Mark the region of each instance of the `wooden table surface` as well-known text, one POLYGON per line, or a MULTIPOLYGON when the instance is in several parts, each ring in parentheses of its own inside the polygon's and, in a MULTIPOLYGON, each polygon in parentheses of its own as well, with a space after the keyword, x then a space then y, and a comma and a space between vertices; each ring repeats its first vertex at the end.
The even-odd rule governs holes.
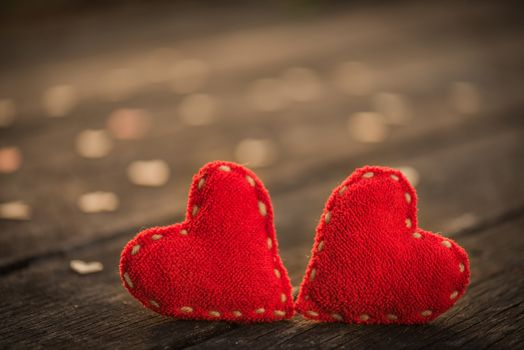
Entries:
POLYGON ((524 187, 523 183, 524 161, 524 55, 522 15, 513 5, 490 2, 417 2, 322 5, 316 2, 257 5, 171 5, 161 2, 150 6, 140 3, 42 17, 28 22, 6 21, 0 26, 0 206, 0 285, 0 348, 9 348, 275 348, 518 348, 524 345, 524 187), (467 293, 453 308, 427 326, 367 326, 318 323, 296 316, 292 320, 269 324, 239 325, 220 322, 179 321, 157 315, 138 304, 122 287, 118 273, 119 254, 125 243, 144 227, 182 221, 192 174, 208 161, 219 159, 245 163, 260 175, 272 197, 281 255, 295 287, 301 283, 320 213, 331 190, 358 166, 371 164, 401 167, 417 185, 420 226, 453 238, 471 254, 472 283, 467 293), (102 131, 111 146, 96 159, 85 158, 77 147, 80 133, 86 129, 104 130, 115 111, 132 116, 134 111, 151 123, 144 133, 130 140, 102 131), (128 168, 134 161, 160 159, 168 165, 171 173, 163 186, 140 186, 129 179, 128 168), (88 213, 77 203, 83 194, 101 191, 119 199, 108 212, 88 213), (82 275, 69 268, 71 259, 103 262, 104 271, 82 275), (177 61, 198 67, 200 76, 171 80, 177 61), (20 200, 24 209, 17 219, 6 208, 20 200))

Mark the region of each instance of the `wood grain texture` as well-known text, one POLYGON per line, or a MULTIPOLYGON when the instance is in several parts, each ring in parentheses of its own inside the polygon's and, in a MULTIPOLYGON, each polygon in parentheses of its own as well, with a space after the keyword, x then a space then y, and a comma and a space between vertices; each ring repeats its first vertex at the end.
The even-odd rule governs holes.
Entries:
MULTIPOLYGON (((402 157, 411 157, 429 150, 453 146, 505 128, 522 127, 519 101, 522 82, 514 73, 519 68, 524 52, 516 43, 520 40, 521 29, 515 26, 486 28, 481 24, 495 12, 505 14, 509 10, 498 7, 479 7, 474 10, 458 7, 451 17, 447 11, 408 6, 404 9, 382 8, 371 13, 365 10, 326 14, 310 21, 290 21, 288 25, 276 26, 270 23, 246 34, 239 40, 249 42, 259 37, 283 37, 281 45, 295 43, 294 34, 304 31, 329 40, 329 49, 321 50, 318 41, 307 40, 296 43, 304 53, 316 52, 298 60, 292 50, 273 55, 266 51, 247 65, 228 65, 224 58, 217 57, 215 48, 225 34, 219 32, 215 37, 199 36, 187 51, 218 66, 205 91, 221 99, 221 111, 215 124, 199 127, 187 127, 178 117, 177 108, 183 98, 161 85, 147 85, 134 95, 118 103, 105 101, 99 98, 82 98, 71 116, 59 119, 47 119, 38 108, 37 97, 22 106, 13 128, 0 131, 0 145, 18 145, 24 154, 24 165, 15 177, 2 177, 1 202, 22 198, 35 208, 32 222, 0 222, 0 266, 14 264, 61 249, 109 237, 116 231, 133 230, 138 226, 179 217, 183 214, 188 185, 192 174, 205 162, 217 159, 235 160, 235 147, 244 138, 271 138, 278 148, 278 160, 268 168, 256 170, 274 193, 293 190, 323 180, 322 176, 346 176, 347 164, 392 163, 402 164, 402 157), (375 73, 375 92, 392 91, 408 96, 413 117, 407 125, 391 127, 389 138, 379 145, 363 144, 347 136, 347 119, 352 113, 370 109, 371 97, 345 96, 333 86, 333 71, 336 65, 347 60, 365 61, 375 73), (322 98, 304 103, 292 103, 276 113, 254 112, 246 99, 246 90, 255 79, 280 76, 287 68, 301 65, 312 69, 319 77, 324 94, 322 98), (144 108, 153 115, 153 127, 147 138, 134 142, 115 141, 115 148, 105 159, 89 160, 80 158, 73 149, 76 135, 85 128, 103 128, 110 113, 121 106, 144 108), (146 189, 132 185, 126 178, 126 167, 135 159, 165 158, 173 172, 173 178, 164 188, 146 189), (455 80, 474 80, 483 96, 483 109, 476 116, 457 113, 449 103, 450 88, 455 80), (121 206, 116 213, 89 216, 79 211, 76 202, 80 194, 94 190, 114 191, 120 198, 121 206), (422 50, 414 43, 431 43, 422 50), (344 31, 348 36, 334 35, 344 31), (18 240, 7 239, 15 234, 18 240)), ((85 60, 74 60, 66 66, 46 63, 34 66, 19 65, 16 76, 15 91, 0 89, 13 94, 24 92, 27 85, 37 86, 39 76, 43 83, 50 83, 49 70, 76 70, 96 75, 95 67, 118 60, 118 49, 87 56, 97 63, 87 64, 85 60)), ((126 52, 130 65, 158 45, 140 42, 141 50, 126 52)), ((7 63, 2 72, 12 74, 7 63)), ((178 29, 166 25, 165 30, 174 32, 178 29)), ((79 54, 87 54, 71 42, 79 54)), ((48 46, 61 46, 48 39, 48 46)), ((151 35, 159 29, 154 24, 151 35)), ((28 40, 17 45, 30 45, 28 40)))
POLYGON ((201 348, 247 346, 256 348, 315 347, 359 346, 384 347, 396 343, 413 348, 444 343, 450 345, 472 342, 476 345, 487 345, 491 343, 510 344, 516 342, 509 335, 521 331, 523 326, 521 314, 523 310, 522 281, 523 264, 519 256, 524 244, 520 237, 524 220, 522 216, 485 230, 458 236, 457 241, 468 250, 471 257, 472 283, 468 292, 453 309, 429 325, 417 327, 401 326, 355 326, 339 324, 324 324, 303 320, 298 316, 291 321, 247 326, 239 326, 216 322, 198 322, 178 321, 159 316, 142 307, 128 295, 120 284, 117 270, 118 254, 126 239, 82 249, 37 263, 24 270, 1 279, 0 292, 5 301, 0 308, 3 317, 0 337, 4 345, 62 347, 74 344, 81 344, 88 347, 108 346, 117 348, 163 346, 181 347, 194 344, 201 348), (84 276, 76 275, 68 269, 68 261, 73 258, 101 260, 107 268, 103 273, 84 276), (480 335, 475 329, 484 329, 480 335))
POLYGON ((17 107, 15 123, 10 128, 0 128, 0 147, 18 146, 23 154, 23 167, 14 174, 0 174, 0 202, 22 199, 33 208, 32 220, 22 222, 0 220, 0 348, 100 348, 123 349, 177 348, 251 348, 255 349, 318 348, 418 349, 423 348, 518 348, 524 341, 524 266, 522 261, 524 218, 524 125, 522 96, 524 47, 520 44, 524 28, 519 11, 499 3, 407 2, 400 4, 381 3, 367 6, 352 3, 303 12, 297 7, 249 4, 212 8, 202 5, 159 4, 144 11, 146 5, 132 4, 123 11, 117 9, 34 23, 34 31, 14 21, 0 21, 0 40, 11 52, 0 56, 0 98, 13 98, 17 107), (218 322, 181 321, 162 317, 140 306, 121 286, 117 266, 121 249, 135 233, 146 227, 173 223, 183 218, 191 177, 207 160, 237 160, 235 149, 246 138, 270 139, 277 151, 275 162, 255 170, 271 193, 281 254, 295 287, 300 283, 308 260, 317 223, 330 191, 358 167, 368 164, 411 167, 419 173, 419 226, 455 239, 471 254, 472 286, 456 306, 429 326, 362 326, 316 323, 297 316, 290 321, 244 326, 218 322), (174 46, 182 58, 200 58, 211 67, 211 75, 202 91, 219 99, 221 107, 213 123, 196 127, 185 124, 177 110, 185 96, 171 91, 166 83, 141 82, 135 91, 118 101, 109 101, 97 87, 115 67, 136 70, 155 49, 174 46), (142 108, 152 115, 153 125, 143 140, 115 142, 109 156, 96 160, 80 158, 74 150, 75 136, 84 129, 105 128, 108 115, 117 108, 142 108), (307 67, 316 75, 322 94, 318 99, 305 102, 289 102, 274 112, 260 112, 251 105, 247 94, 254 81, 266 78, 281 79, 291 67, 307 67), (348 132, 348 119, 353 113, 374 110, 374 98, 383 91, 405 96, 412 117, 403 124, 386 124, 387 135, 379 143, 363 143, 348 132), (147 188, 135 186, 126 178, 126 167, 137 159, 165 159, 173 175, 163 188, 147 188), (374 88, 360 96, 349 96, 336 87, 335 67, 347 61, 364 63, 373 73, 374 88), (55 119, 44 116, 40 96, 50 85, 72 83, 81 95, 71 115, 55 119), (81 212, 75 203, 82 193, 99 190, 116 192, 121 205, 116 212, 90 215, 81 212), (463 114, 449 101, 456 82, 467 82, 474 90, 478 111, 463 114), (81 276, 69 269, 71 259, 103 262, 105 269, 99 273, 81 276))
MULTIPOLYGON (((11 274, 0 279, 0 294, 6 296, 7 303, 3 304, 0 312, 5 316, 0 336, 11 344, 40 344, 64 346, 73 340, 86 344, 109 344, 119 347, 133 346, 146 348, 155 344, 184 345, 197 344, 210 337, 202 346, 231 346, 235 345, 264 346, 299 346, 308 338, 314 347, 321 344, 314 341, 324 339, 326 344, 344 345, 352 341, 355 334, 360 334, 361 345, 369 341, 380 341, 388 328, 370 332, 366 327, 335 325, 321 325, 297 318, 290 322, 239 327, 220 323, 183 322, 167 319, 153 314, 136 303, 120 285, 117 269, 118 258, 121 248, 131 236, 127 233, 114 240, 103 241, 41 260, 34 261, 29 267, 11 274), (102 261, 107 268, 103 273, 85 276, 77 276, 68 269, 68 261, 74 258, 102 261), (29 334, 41 334, 37 338, 29 334), (52 337, 40 337, 52 333, 52 337)), ((473 281, 472 288, 453 310, 437 321, 421 334, 430 338, 433 331, 449 324, 448 317, 485 317, 492 309, 479 314, 479 309, 488 305, 488 300, 473 298, 477 285, 495 289, 497 293, 505 293, 508 281, 502 283, 498 280, 490 283, 490 278, 499 274, 505 279, 521 271, 519 253, 524 243, 520 236, 523 223, 521 218, 495 225, 484 233, 481 222, 471 231, 455 237, 471 254, 473 281), (470 313, 463 314, 467 308, 471 308, 470 313), (500 271, 511 270, 511 274, 500 271)), ((299 281, 304 269, 313 232, 308 236, 302 233, 306 226, 298 222, 292 230, 280 232, 280 236, 303 236, 303 245, 281 245, 282 255, 295 283, 299 281)), ((437 162, 450 172, 468 173, 467 163, 463 159, 475 159, 490 149, 491 142, 487 142, 483 147, 465 147, 467 151, 455 161, 460 148, 446 152, 438 158, 425 157, 429 163, 437 162)), ((465 195, 460 191, 453 191, 445 195, 445 201, 428 201, 424 208, 435 221, 448 219, 444 208, 451 203, 459 202, 465 195)), ((469 210, 480 210, 483 216, 493 215, 503 208, 491 206, 486 208, 481 200, 469 204, 469 210)), ((508 299, 500 297, 501 308, 509 307, 509 303, 520 302, 517 294, 508 299)), ((419 327, 399 328, 392 334, 410 334, 419 327)), ((314 195, 309 194, 309 200, 322 203, 323 190, 314 195)), ((445 188, 453 188, 453 177, 444 177, 445 188)), ((491 162, 484 156, 485 164, 493 165, 501 158, 495 153, 491 162)), ((488 291, 480 290, 479 295, 491 299, 488 291)), ((472 188, 482 188, 482 184, 472 182, 472 188)), ((411 344, 428 344, 419 339, 411 344)), ((293 203, 304 203, 302 196, 293 203)), ((504 147, 495 149, 505 153, 504 147)), ((497 341, 496 334, 489 341, 497 341)), ((512 138, 503 137, 511 143, 512 138)))

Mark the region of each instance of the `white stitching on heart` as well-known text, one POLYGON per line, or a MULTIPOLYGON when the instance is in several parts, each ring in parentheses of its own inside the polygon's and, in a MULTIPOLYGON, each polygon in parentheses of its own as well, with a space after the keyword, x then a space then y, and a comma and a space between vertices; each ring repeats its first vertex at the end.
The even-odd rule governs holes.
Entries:
POLYGON ((123 275, 125 280, 127 284, 130 288, 134 288, 134 285, 131 279, 130 278, 129 274, 126 271, 123 275))
POLYGON ((195 205, 194 207, 193 205, 192 212, 192 217, 195 217, 199 210, 199 207, 195 205))
POLYGON ((137 253, 138 253, 139 249, 140 249, 140 245, 139 244, 135 244, 137 245, 134 245, 132 249, 131 254, 134 255, 137 253))
POLYGON ((286 312, 281 310, 274 310, 274 315, 280 317, 281 317, 285 316, 286 312))
MULTIPOLYGON (((404 197, 407 203, 411 205, 412 199, 411 194, 407 192, 404 192, 404 197)), ((331 211, 327 211, 324 217, 324 223, 329 224, 331 217, 331 211)), ((308 279, 308 283, 316 278, 316 268, 313 268, 308 279)), ((321 240, 318 244, 315 253, 321 252, 324 247, 324 240, 321 240)), ((342 185, 338 191, 338 195, 342 195, 348 189, 348 185, 342 185)), ((420 313, 424 318, 432 315, 433 311, 431 310, 425 310, 420 313)), ((374 176, 374 172, 366 172, 360 177, 369 179, 374 176)), ((394 321, 398 320, 398 316, 394 314, 387 314, 386 316, 389 320, 394 321)), ((451 248, 452 246, 451 241, 445 240, 440 243, 447 248, 451 248)), ((410 218, 406 218, 405 222, 406 228, 411 228, 413 224, 410 218)), ((400 181, 400 177, 395 174, 390 174, 389 177, 396 182, 400 181)), ((417 232, 412 233, 413 238, 419 239, 423 237, 421 233, 417 232)), ((369 321, 369 315, 363 314, 359 316, 362 321, 369 321)), ((458 291, 453 291, 450 295, 450 299, 455 299, 459 293, 458 291)), ((459 263, 459 270, 462 274, 465 271, 465 267, 463 263, 459 263)), ((317 312, 309 310, 305 313, 311 316, 318 316, 317 312)), ((338 314, 330 314, 335 319, 342 320, 342 316, 338 314), (340 316, 340 319, 334 316, 336 315, 340 316)), ((309 295, 305 295, 305 300, 309 299, 309 295)))
POLYGON ((264 203, 261 201, 258 202, 259 211, 262 216, 266 216, 267 214, 267 209, 265 203, 264 203))
POLYGON ((246 174, 246 179, 249 184, 253 187, 255 187, 256 184, 254 179, 251 176, 247 175, 246 174))
POLYGON ((327 211, 327 213, 325 215, 324 220, 326 224, 329 224, 331 220, 331 211, 327 211))
POLYGON ((431 310, 425 310, 421 312, 421 314, 423 317, 427 317, 431 316, 432 312, 431 310))
POLYGON ((181 311, 185 313, 191 313, 193 312, 193 308, 189 306, 184 306, 180 308, 181 311))
POLYGON ((452 246, 451 242, 446 240, 443 240, 441 243, 444 247, 449 248, 453 247, 452 246))
POLYGON ((398 320, 398 316, 394 314, 388 314, 385 316, 389 319, 387 320, 391 320, 393 321, 398 320))
POLYGON ((360 320, 364 321, 368 321, 370 317, 368 314, 362 314, 359 316, 360 320))
MULTIPOLYGON (((259 200, 258 203, 259 211, 262 216, 267 216, 267 208, 265 203, 259 200)), ((125 281, 130 288, 134 288, 134 285, 126 271, 123 275, 125 281)), ((245 180, 253 187, 257 186, 255 180, 250 175, 245 175, 245 180)), ((184 313, 191 313, 195 310, 189 306, 182 306, 179 310, 184 313)), ((213 317, 221 317, 221 312, 214 310, 212 310, 207 313, 213 317)), ((281 317, 286 315, 286 312, 281 310, 274 310, 273 312, 275 316, 281 317)), ((225 172, 231 172, 231 167, 222 164, 218 169, 225 172)), ((197 185, 197 189, 200 190, 205 184, 205 178, 201 177, 197 185)), ((140 249, 140 245, 136 244, 131 250, 131 255, 135 255, 140 249)), ((199 206, 194 205, 191 212, 193 218, 199 211, 199 206)), ((273 240, 268 236, 267 241, 268 250, 273 248, 273 240)), ((153 234, 150 239, 156 240, 160 239, 164 236, 160 234, 153 234)), ((158 302, 152 299, 148 301, 154 307, 159 308, 160 306, 158 302)), ((254 313, 263 314, 267 311, 263 308, 257 308, 254 313)), ((275 267, 274 273, 277 278, 281 279, 281 272, 275 267)), ((282 292, 280 298, 283 304, 287 299, 286 294, 282 292)), ((241 317, 242 313, 237 310, 231 312, 236 317, 241 317)), ((179 231, 181 235, 186 235, 189 233, 185 228, 179 231)), ((278 261, 275 257, 274 261, 278 261)))
POLYGON ((310 281, 313 281, 315 279, 316 275, 316 268, 313 268, 310 273, 310 278, 309 276, 310 281))
POLYGON ((337 320, 338 321, 342 321, 343 319, 342 315, 341 315, 337 313, 332 313, 331 315, 333 319, 337 320))

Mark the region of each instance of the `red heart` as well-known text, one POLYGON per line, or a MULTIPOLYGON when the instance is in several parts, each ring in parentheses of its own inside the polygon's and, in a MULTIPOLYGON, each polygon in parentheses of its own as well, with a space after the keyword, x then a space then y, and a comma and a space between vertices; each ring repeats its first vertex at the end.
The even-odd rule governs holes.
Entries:
POLYGON ((253 172, 237 164, 225 162, 212 162, 203 167, 193 179, 185 221, 170 226, 150 228, 140 233, 126 245, 121 255, 120 272, 123 283, 130 293, 145 306, 161 314, 187 319, 226 320, 237 322, 265 322, 289 318, 294 315, 290 281, 279 255, 273 221, 273 213, 270 198, 262 183, 253 172))
POLYGON ((407 324, 427 323, 451 307, 464 292, 469 282, 469 264, 467 252, 452 240, 418 228, 416 212, 416 192, 399 171, 383 167, 365 167, 357 170, 331 193, 318 226, 311 258, 301 288, 295 309, 308 318, 326 321, 339 321, 348 323, 407 324))

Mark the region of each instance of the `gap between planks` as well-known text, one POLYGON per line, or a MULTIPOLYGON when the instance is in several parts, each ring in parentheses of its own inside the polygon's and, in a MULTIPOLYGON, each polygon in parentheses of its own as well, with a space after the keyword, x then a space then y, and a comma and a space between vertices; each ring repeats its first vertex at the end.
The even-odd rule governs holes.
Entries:
MULTIPOLYGON (((385 152, 388 158, 390 154, 407 154, 406 158, 415 158, 424 155, 436 154, 472 142, 476 142, 493 137, 493 130, 489 128, 491 118, 486 118, 486 125, 477 121, 467 120, 459 125, 443 128, 437 131, 432 130, 419 136, 403 139, 395 143, 386 145, 386 149, 378 147, 351 158, 351 163, 359 163, 366 159, 372 159, 381 153, 383 157, 385 152), (443 147, 437 148, 425 147, 415 147, 413 152, 413 144, 425 145, 442 144, 437 141, 441 138, 459 140, 459 142, 447 143, 443 147), (453 137, 453 133, 460 133, 467 126, 471 136, 467 139, 453 137)), ((335 169, 331 177, 338 176, 338 172, 348 168, 348 161, 345 156, 340 159, 325 163, 316 163, 302 168, 299 176, 295 178, 292 185, 285 179, 278 179, 271 185, 273 197, 303 188, 312 184, 312 179, 316 182, 322 181, 325 177, 325 168, 335 169)), ((56 249, 51 249, 44 253, 13 260, 0 266, 0 277, 7 275, 28 267, 34 262, 62 255, 85 247, 94 246, 118 239, 129 234, 129 227, 115 234, 111 234, 85 242, 81 242, 56 249)), ((524 203, 518 207, 511 209, 496 216, 483 221, 479 224, 465 230, 466 231, 477 232, 480 225, 495 225, 500 221, 520 215, 524 207, 524 203)), ((513 127, 521 124, 521 119, 512 117, 505 120, 505 128, 500 129, 495 135, 501 136, 514 131, 513 127), (513 131, 508 131, 508 124, 509 128, 513 131)), ((173 222, 173 216, 169 214, 169 218, 158 220, 145 226, 156 226, 164 224, 168 225, 173 222)))

